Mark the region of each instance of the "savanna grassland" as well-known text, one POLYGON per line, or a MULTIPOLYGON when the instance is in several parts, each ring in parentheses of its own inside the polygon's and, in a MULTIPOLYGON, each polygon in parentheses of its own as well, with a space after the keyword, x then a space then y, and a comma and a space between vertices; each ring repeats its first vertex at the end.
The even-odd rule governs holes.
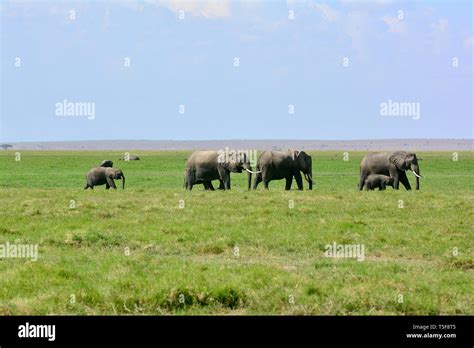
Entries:
MULTIPOLYGON (((422 178, 420 191, 395 190, 363 192, 357 190, 359 164, 364 152, 349 153, 349 161, 344 161, 342 152, 312 152, 315 183, 314 191, 296 191, 283 191, 284 181, 270 183, 270 190, 247 191, 245 185, 246 174, 232 174, 232 191, 204 191, 201 184, 188 193, 183 188, 184 163, 189 152, 140 152, 141 161, 119 162, 120 152, 73 152, 21 151, 21 161, 15 161, 14 151, 0 151, 0 243, 39 244, 39 260, 8 258, 0 259, 0 315, 41 314, 332 314, 340 315, 474 314, 474 153, 460 151, 458 161, 453 161, 451 152, 419 153, 422 178), (126 188, 106 191, 104 185, 84 192, 85 172, 104 159, 112 159, 126 174, 126 188), (364 244, 365 260, 327 258, 324 254, 326 244, 364 244)), ((414 176, 407 174, 414 187, 414 176)))

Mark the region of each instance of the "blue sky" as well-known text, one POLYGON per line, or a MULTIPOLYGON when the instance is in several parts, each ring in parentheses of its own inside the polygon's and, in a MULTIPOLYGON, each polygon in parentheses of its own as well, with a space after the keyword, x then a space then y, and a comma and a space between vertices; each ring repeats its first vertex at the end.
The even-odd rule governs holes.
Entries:
POLYGON ((1 1, 1 106, 0 141, 24 141, 123 139, 370 139, 397 138, 473 138, 473 53, 474 45, 472 1, 420 1, 414 2, 383 0, 365 1, 344 0, 338 1, 225 1, 132 0, 128 1, 33 2, 1 1), (85 102, 95 106, 94 117, 57 115, 57 104, 66 100, 74 103, 85 102), (381 103, 417 103, 421 111, 417 120, 409 115, 381 116, 381 103), (128 57, 131 66, 124 66, 128 57))

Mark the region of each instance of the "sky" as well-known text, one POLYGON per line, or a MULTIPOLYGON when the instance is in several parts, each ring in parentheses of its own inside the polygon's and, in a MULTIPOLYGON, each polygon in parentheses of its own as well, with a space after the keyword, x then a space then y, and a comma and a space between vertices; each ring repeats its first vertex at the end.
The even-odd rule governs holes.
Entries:
POLYGON ((239 1, 118 0, 114 1, 0 1, 1 37, 0 142, 97 140, 106 139, 197 140, 246 139, 317 139, 328 140, 433 138, 448 139, 473 139, 473 6, 470 0, 435 1, 355 0, 325 1, 275 1, 243 0, 239 1))

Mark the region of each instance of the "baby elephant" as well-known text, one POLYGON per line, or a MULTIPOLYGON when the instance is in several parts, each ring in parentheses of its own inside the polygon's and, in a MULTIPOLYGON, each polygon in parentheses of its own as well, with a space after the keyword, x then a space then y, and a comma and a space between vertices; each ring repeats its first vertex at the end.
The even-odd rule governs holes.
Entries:
POLYGON ((364 183, 366 190, 374 190, 375 188, 379 188, 379 190, 385 190, 387 186, 392 186, 393 188, 394 179, 395 178, 384 175, 376 174, 372 174, 368 176, 367 177, 364 183))
POLYGON ((102 167, 113 167, 113 161, 109 160, 103 160, 100 164, 99 166, 102 167))
POLYGON ((134 155, 126 154, 121 158, 119 160, 129 161, 133 161, 140 160, 140 157, 138 155, 134 155))
POLYGON ((125 184, 125 177, 122 170, 114 168, 108 167, 95 167, 89 171, 86 175, 86 185, 84 189, 90 188, 92 189, 96 186, 105 184, 107 190, 111 187, 116 190, 116 186, 113 179, 122 179, 122 187, 124 190, 125 184))

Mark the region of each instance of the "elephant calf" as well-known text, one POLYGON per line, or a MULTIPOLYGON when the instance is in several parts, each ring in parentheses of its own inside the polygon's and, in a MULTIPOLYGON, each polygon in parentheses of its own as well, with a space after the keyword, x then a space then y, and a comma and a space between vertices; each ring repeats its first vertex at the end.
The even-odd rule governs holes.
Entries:
POLYGON ((89 171, 86 175, 86 184, 84 188, 85 189, 89 188, 93 189, 95 185, 96 186, 105 184, 107 190, 111 187, 116 190, 116 186, 113 179, 122 179, 122 187, 124 190, 125 184, 125 177, 122 170, 114 168, 108 167, 95 167, 89 171))
POLYGON ((99 166, 102 167, 113 167, 113 161, 109 160, 103 160, 100 164, 99 166))
POLYGON ((374 190, 375 188, 379 188, 379 190, 385 190, 387 186, 389 186, 393 187, 394 179, 395 178, 384 175, 374 174, 370 174, 372 175, 367 176, 364 183, 366 190, 374 190))
POLYGON ((119 160, 129 161, 133 161, 140 160, 140 157, 137 155, 132 155, 126 154, 128 155, 125 155, 121 158, 119 160))

